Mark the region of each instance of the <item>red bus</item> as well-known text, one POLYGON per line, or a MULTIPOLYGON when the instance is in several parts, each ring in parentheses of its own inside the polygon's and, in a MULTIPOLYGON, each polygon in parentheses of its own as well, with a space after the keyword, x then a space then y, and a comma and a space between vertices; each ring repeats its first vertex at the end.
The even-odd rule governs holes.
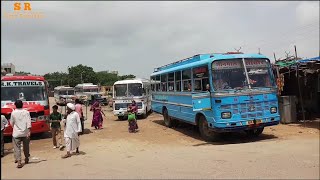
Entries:
MULTIPOLYGON (((42 133, 50 131, 48 121, 50 113, 49 101, 48 92, 48 84, 44 77, 40 76, 21 76, 7 75, 2 77, 1 78, 1 115, 3 115, 9 120, 12 112, 15 108, 14 102, 18 99, 23 100, 23 108, 29 111, 31 117, 32 123, 31 134, 42 133)), ((9 125, 4 132, 4 136, 12 136, 12 127, 9 125)))

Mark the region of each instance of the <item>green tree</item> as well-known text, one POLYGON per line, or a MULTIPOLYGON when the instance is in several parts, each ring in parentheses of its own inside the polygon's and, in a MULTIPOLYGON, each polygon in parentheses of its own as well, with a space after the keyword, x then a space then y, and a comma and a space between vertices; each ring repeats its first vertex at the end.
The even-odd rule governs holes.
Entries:
POLYGON ((59 72, 54 72, 52 73, 48 73, 44 75, 44 78, 48 81, 50 89, 52 89, 57 86, 63 85, 67 85, 69 84, 68 79, 68 75, 67 73, 59 72))
POLYGON ((134 75, 131 74, 127 75, 119 76, 119 80, 131 79, 137 77, 134 75))
POLYGON ((79 64, 79 65, 67 68, 69 72, 68 77, 70 85, 71 86, 76 86, 77 84, 84 83, 90 83, 97 84, 98 82, 97 74, 94 71, 92 67, 84 66, 86 65, 79 64))
POLYGON ((25 75, 32 74, 30 72, 18 71, 14 73, 17 75, 25 75))
POLYGON ((119 81, 119 77, 116 74, 110 73, 106 71, 101 71, 96 73, 97 75, 98 80, 101 85, 105 86, 109 86, 113 85, 113 83, 117 81, 118 79, 119 81))

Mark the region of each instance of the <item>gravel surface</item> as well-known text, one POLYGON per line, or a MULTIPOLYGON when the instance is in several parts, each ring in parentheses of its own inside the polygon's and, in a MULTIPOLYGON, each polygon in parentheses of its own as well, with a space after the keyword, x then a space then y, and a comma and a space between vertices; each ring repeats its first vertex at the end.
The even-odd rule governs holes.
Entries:
MULTIPOLYGON (((107 116, 104 123, 104 130, 95 130, 90 127, 90 120, 85 122, 85 135, 80 137, 80 155, 75 155, 67 159, 60 159, 65 152, 52 148, 52 141, 49 133, 41 137, 33 135, 31 143, 31 157, 30 164, 26 165, 21 169, 17 169, 13 157, 11 140, 5 144, 5 157, 1 158, 2 170, 1 177, 5 179, 11 178, 46 179, 63 179, 67 178, 76 179, 100 179, 104 178, 121 179, 145 179, 165 178, 176 179, 197 179, 227 178, 231 179, 250 178, 297 179, 319 179, 319 121, 307 122, 305 128, 303 124, 280 125, 266 128, 263 134, 257 138, 249 138, 241 133, 226 134, 220 137, 216 142, 210 143, 202 141, 197 130, 192 125, 181 124, 176 128, 165 128, 162 116, 157 114, 151 114, 145 119, 138 121, 140 129, 139 133, 129 134, 127 130, 127 122, 118 120, 112 114, 111 110, 107 106, 104 110, 107 116)), ((91 111, 87 116, 92 116, 91 111)))

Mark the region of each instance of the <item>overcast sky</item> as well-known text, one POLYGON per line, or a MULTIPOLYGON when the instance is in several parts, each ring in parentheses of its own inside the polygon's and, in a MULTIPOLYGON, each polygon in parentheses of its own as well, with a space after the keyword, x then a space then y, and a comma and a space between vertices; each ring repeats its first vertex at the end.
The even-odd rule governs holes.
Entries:
POLYGON ((260 47, 261 52, 273 60, 273 51, 278 58, 285 57, 285 51, 294 53, 293 45, 297 45, 298 55, 302 57, 312 57, 319 56, 319 2, 305 2, 301 1, 293 2, 213 2, 157 2, 153 1, 147 2, 47 2, 31 2, 32 13, 42 12, 44 17, 40 19, 7 19, 3 13, 13 13, 13 2, 1 2, 1 62, 10 62, 15 64, 17 71, 25 71, 42 75, 49 72, 60 71, 66 72, 68 66, 74 66, 80 63, 94 68, 95 71, 110 70, 118 70, 120 74, 133 74, 139 77, 148 78, 154 68, 163 65, 192 56, 196 54, 233 51, 241 46, 244 53, 256 53, 260 47))

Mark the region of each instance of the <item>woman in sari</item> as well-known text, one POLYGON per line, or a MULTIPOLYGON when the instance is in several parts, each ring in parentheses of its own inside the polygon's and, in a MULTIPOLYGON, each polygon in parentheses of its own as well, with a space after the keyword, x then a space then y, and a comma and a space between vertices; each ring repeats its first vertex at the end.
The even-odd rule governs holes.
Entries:
POLYGON ((128 118, 129 123, 128 127, 129 125, 128 129, 130 133, 136 132, 138 128, 137 119, 136 121, 137 113, 137 107, 135 101, 133 100, 131 105, 129 105, 128 110, 129 113, 128 118))
POLYGON ((102 129, 103 118, 102 115, 104 115, 106 117, 104 113, 101 108, 100 103, 97 101, 91 106, 90 111, 93 111, 93 116, 92 123, 91 127, 95 127, 95 129, 102 129))

